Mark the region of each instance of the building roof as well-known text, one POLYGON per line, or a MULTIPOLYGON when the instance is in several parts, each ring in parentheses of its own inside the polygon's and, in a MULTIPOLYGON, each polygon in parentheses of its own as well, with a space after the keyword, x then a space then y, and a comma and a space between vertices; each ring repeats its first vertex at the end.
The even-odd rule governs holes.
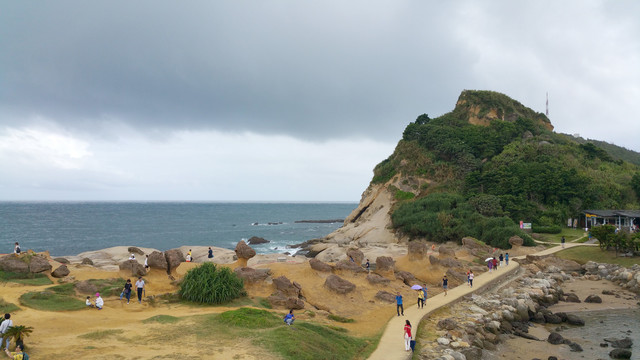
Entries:
POLYGON ((598 217, 618 217, 616 216, 625 217, 630 217, 635 218, 640 217, 640 210, 584 210, 583 213, 588 214, 594 215, 598 217))

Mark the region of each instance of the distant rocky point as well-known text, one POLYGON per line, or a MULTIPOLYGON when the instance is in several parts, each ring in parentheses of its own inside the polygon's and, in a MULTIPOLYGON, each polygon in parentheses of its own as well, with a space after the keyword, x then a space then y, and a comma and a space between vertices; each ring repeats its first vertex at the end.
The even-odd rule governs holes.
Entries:
POLYGON ((334 219, 332 220, 298 220, 294 222, 296 223, 343 223, 344 221, 344 219, 334 219))

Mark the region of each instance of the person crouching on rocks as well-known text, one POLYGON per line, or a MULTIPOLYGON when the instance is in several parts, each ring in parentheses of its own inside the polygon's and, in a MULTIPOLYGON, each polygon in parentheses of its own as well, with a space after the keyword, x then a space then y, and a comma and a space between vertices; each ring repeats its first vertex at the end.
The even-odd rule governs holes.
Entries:
POLYGON ((87 296, 85 303, 87 307, 93 308, 95 307, 91 301, 90 298, 90 296, 87 296))
POLYGON ((99 293, 96 293, 95 307, 99 310, 103 310, 102 309, 104 305, 104 301, 101 297, 99 293))
POLYGON ((292 325, 295 320, 295 316, 293 313, 293 309, 291 309, 288 314, 286 314, 284 318, 284 322, 288 325, 292 325))

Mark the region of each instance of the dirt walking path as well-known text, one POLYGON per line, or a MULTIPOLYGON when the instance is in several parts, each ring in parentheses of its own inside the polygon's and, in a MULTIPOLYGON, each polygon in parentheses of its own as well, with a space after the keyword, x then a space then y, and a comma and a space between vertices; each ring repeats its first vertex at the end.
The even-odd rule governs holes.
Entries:
MULTIPOLYGON (((493 285, 496 281, 504 278, 509 275, 514 273, 520 266, 516 260, 525 256, 520 256, 512 259, 510 264, 490 273, 486 272, 475 277, 472 288, 465 283, 449 290, 447 295, 441 293, 433 297, 429 297, 423 309, 418 309, 412 300, 409 305, 405 300, 405 305, 404 316, 395 316, 388 322, 377 348, 370 356, 368 360, 403 360, 410 359, 412 355, 412 351, 405 351, 403 329, 405 324, 405 320, 409 320, 413 327, 412 332, 414 338, 421 320, 430 313, 444 306, 452 303, 460 299, 464 296, 493 285)), ((554 253, 563 249, 560 245, 532 254, 534 256, 541 256, 554 253)), ((590 246, 590 244, 572 243, 566 243, 564 249, 579 246, 590 246)))

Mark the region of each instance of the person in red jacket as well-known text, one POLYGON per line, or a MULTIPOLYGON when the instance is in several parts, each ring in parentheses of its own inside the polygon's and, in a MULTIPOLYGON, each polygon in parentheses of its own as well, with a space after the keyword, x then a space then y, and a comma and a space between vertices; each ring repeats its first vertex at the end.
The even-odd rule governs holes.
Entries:
POLYGON ((404 328, 405 351, 409 351, 411 350, 410 343, 412 339, 411 326, 410 320, 406 320, 406 322, 404 328))

